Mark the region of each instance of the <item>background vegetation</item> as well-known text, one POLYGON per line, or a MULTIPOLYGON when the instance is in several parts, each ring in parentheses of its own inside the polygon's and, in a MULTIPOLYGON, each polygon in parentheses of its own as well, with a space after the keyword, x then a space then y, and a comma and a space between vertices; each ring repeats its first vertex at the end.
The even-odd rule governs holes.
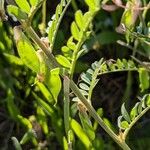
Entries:
POLYGON ((11 149, 44 149, 72 149, 88 149, 115 150, 120 148, 98 124, 92 117, 85 105, 78 99, 80 98, 69 89, 68 80, 61 78, 59 75, 62 70, 58 68, 54 68, 51 62, 41 50, 41 48, 32 38, 31 33, 25 25, 24 20, 30 21, 32 27, 37 34, 41 39, 47 49, 49 49, 49 43, 46 38, 40 37, 48 37, 50 44, 50 48, 56 59, 67 71, 69 78, 73 80, 80 89, 81 93, 86 97, 88 101, 95 109, 104 122, 106 126, 120 136, 131 127, 132 122, 134 126, 131 130, 126 140, 131 149, 136 149, 141 150, 146 149, 150 149, 150 125, 149 121, 150 113, 146 113, 150 107, 149 82, 150 34, 150 4, 149 0, 135 0, 125 1, 115 0, 111 1, 107 0, 95 0, 92 6, 92 0, 81 1, 77 0, 68 1, 66 0, 58 1, 54 0, 48 1, 28 0, 30 8, 24 6, 19 4, 19 0, 4 2, 0 0, 0 15, 1 19, 0 24, 0 121, 0 146, 2 150, 11 149), (17 4, 20 9, 16 14, 12 6, 17 4), (15 28, 14 27, 22 24, 23 32, 15 28), (64 102, 70 99, 70 104, 64 102), (91 13, 88 17, 87 11, 91 13), (70 105, 68 115, 68 105, 70 105), (35 53, 31 53, 32 49, 35 53), (143 114, 145 115, 140 119, 143 114))

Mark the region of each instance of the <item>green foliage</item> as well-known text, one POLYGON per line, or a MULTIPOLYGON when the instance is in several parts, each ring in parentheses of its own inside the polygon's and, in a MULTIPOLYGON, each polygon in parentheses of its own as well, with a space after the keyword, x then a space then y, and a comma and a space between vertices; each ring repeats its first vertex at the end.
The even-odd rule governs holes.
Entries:
POLYGON ((89 139, 85 133, 84 132, 82 128, 78 122, 73 119, 71 121, 71 127, 75 133, 78 137, 79 139, 80 137, 81 142, 85 145, 86 149, 89 149, 91 147, 91 143, 89 139))
MULTIPOLYGON (((75 1, 67 0, 61 0, 56 7, 55 11, 48 24, 47 33, 43 34, 50 41, 46 42, 38 35, 40 30, 33 29, 32 26, 39 24, 39 19, 42 11, 42 22, 46 23, 49 16, 43 15, 48 5, 44 5, 51 2, 44 0, 15 0, 16 6, 13 2, 7 5, 7 13, 15 20, 20 21, 20 27, 15 27, 14 30, 5 23, 0 22, 0 54, 2 58, 0 65, 0 85, 2 100, 1 104, 5 111, 2 110, 2 117, 5 116, 6 120, 5 125, 8 121, 10 125, 10 130, 8 133, 8 137, 13 135, 12 140, 14 147, 18 150, 22 150, 21 145, 26 146, 26 144, 36 149, 82 149, 116 149, 116 145, 110 140, 105 140, 105 133, 99 129, 98 123, 106 132, 122 149, 126 150, 130 149, 126 141, 128 133, 133 126, 150 108, 149 81, 149 64, 144 62, 141 63, 138 58, 142 59, 148 55, 147 60, 149 60, 149 47, 150 43, 149 30, 149 23, 146 15, 149 8, 148 0, 142 2, 138 0, 126 1, 111 1, 116 5, 109 5, 109 1, 95 0, 87 0, 79 2, 84 11, 79 10, 75 1), (128 72, 126 89, 124 93, 130 100, 130 96, 135 97, 142 94, 142 98, 129 110, 129 101, 119 101, 120 97, 116 96, 117 90, 110 98, 111 92, 101 88, 101 84, 106 74, 110 74, 120 80, 119 76, 126 76, 125 72, 128 72), (60 48, 55 42, 61 22, 63 27, 69 27, 61 31, 64 37, 64 45, 60 48), (120 102, 123 103, 121 107, 121 114, 118 119, 119 134, 117 132, 114 124, 120 102), (127 40, 120 47, 115 43, 118 39, 127 40), (81 75, 77 74, 81 70, 85 70, 83 66, 79 65, 80 69, 78 69, 77 64, 83 64, 88 67, 87 71, 82 71, 81 75), (116 9, 120 7, 117 12, 109 14, 104 11, 106 10, 116 9), (70 3, 77 11, 71 12, 72 8, 67 10, 70 3), (136 56, 135 62, 128 59, 130 55, 136 56), (132 87, 138 83, 139 85, 133 92, 132 87), (14 33, 16 45, 11 38, 14 33), (92 53, 96 54, 97 58, 89 56, 92 53), (109 97, 109 102, 105 103, 105 98, 109 97), (64 14, 67 19, 71 19, 62 21, 64 14), (130 49, 133 50, 132 54, 126 52, 130 49), (125 35, 118 35, 115 30, 125 35), (102 99, 97 92, 102 93, 102 99), (109 114, 109 119, 103 116, 109 114), (114 102, 114 97, 118 98, 114 102), (68 24, 69 20, 73 23, 68 24), (70 32, 66 31, 70 28, 70 32), (17 140, 18 136, 21 140, 17 140), (96 51, 89 51, 93 49, 96 51), (99 89, 97 91, 96 85, 99 89), (96 107, 97 111, 93 108, 96 107), (109 58, 108 60, 103 58, 109 58), (94 60, 101 59, 98 61, 94 60), (107 8, 103 10, 100 9, 107 8)), ((4 8, 4 1, 0 1, 0 16, 1 20, 7 20, 4 8)), ((118 85, 118 81, 114 81, 114 87, 110 87, 111 83, 104 85, 114 91, 116 87, 122 88, 123 79, 118 85)), ((10 141, 6 139, 5 145, 10 141)))
POLYGON ((12 139, 14 146, 16 150, 22 150, 21 146, 19 142, 16 137, 12 137, 11 139, 12 139))
POLYGON ((26 20, 27 18, 27 14, 21 10, 21 9, 16 6, 12 5, 8 5, 7 10, 10 15, 14 15, 18 20, 23 21, 21 20, 26 20))
POLYGON ((28 0, 24 0, 23 2, 20 0, 15 0, 16 3, 20 8, 22 10, 28 14, 30 11, 30 6, 28 2, 26 1, 28 0))
POLYGON ((56 10, 54 15, 52 17, 50 22, 49 20, 49 24, 48 31, 49 29, 48 34, 49 40, 51 44, 51 49, 53 49, 54 44, 57 33, 57 31, 59 27, 59 26, 64 14, 65 14, 65 12, 71 1, 72 0, 61 0, 61 2, 57 5, 56 10))
POLYGON ((118 117, 118 127, 123 130, 125 131, 123 132, 127 134, 130 129, 144 114, 150 109, 149 105, 150 99, 150 95, 148 94, 146 95, 144 95, 142 99, 141 99, 139 103, 138 101, 132 109, 131 108, 130 115, 127 111, 125 107, 125 104, 122 105, 121 109, 121 113, 122 115, 118 117))
POLYGON ((37 73, 39 72, 39 60, 36 54, 35 50, 28 39, 25 36, 22 32, 16 29, 15 28, 14 34, 15 32, 15 36, 18 52, 20 57, 26 66, 30 67, 29 68, 37 73))
POLYGON ((141 91, 143 91, 149 88, 149 76, 148 71, 144 68, 139 68, 139 75, 140 85, 141 91))

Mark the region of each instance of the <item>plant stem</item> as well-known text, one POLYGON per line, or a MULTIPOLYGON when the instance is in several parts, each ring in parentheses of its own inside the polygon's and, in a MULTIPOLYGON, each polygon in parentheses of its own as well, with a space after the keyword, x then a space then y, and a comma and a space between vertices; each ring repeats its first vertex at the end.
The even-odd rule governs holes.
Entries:
POLYGON ((37 43, 37 44, 44 52, 50 60, 53 66, 53 67, 57 67, 60 66, 57 62, 54 56, 52 55, 51 50, 46 47, 42 42, 36 33, 33 29, 32 27, 27 27, 25 30, 34 42, 37 43))
POLYGON ((130 130, 137 121, 150 109, 150 107, 145 108, 134 120, 130 123, 130 124, 128 128, 124 131, 123 135, 123 139, 127 139, 126 138, 130 130))
POLYGON ((46 21, 46 1, 44 1, 42 7, 42 23, 40 25, 41 29, 40 27, 41 33, 44 37, 45 33, 46 21))
POLYGON ((82 34, 80 39, 77 44, 76 49, 77 50, 74 50, 72 59, 72 63, 70 69, 70 79, 74 78, 73 77, 74 72, 76 64, 77 59, 77 55, 81 47, 85 40, 85 35, 89 27, 89 26, 93 19, 96 13, 96 12, 92 14, 91 13, 91 18, 90 16, 86 23, 85 28, 82 34))
POLYGON ((65 13, 71 2, 71 0, 69 0, 67 3, 67 4, 63 10, 63 12, 62 12, 58 21, 54 35, 51 45, 51 50, 53 51, 54 46, 56 39, 57 33, 61 22, 65 13))
MULTIPOLYGON (((75 94, 83 103, 84 104, 91 115, 100 125, 113 139, 120 147, 122 147, 123 150, 130 150, 130 149, 126 143, 119 138, 119 136, 118 136, 106 125, 105 124, 102 119, 96 112, 95 110, 88 101, 81 93, 79 89, 73 81, 74 80, 70 80, 66 75, 65 78, 70 83, 70 87, 75 94)), ((37 43, 37 44, 45 53, 50 60, 54 67, 60 67, 60 66, 57 62, 54 56, 52 55, 54 54, 51 54, 50 50, 46 48, 46 47, 42 42, 38 36, 32 28, 33 27, 29 27, 24 31, 26 31, 35 43, 37 43)), ((62 77, 64 78, 63 74, 62 77)))
POLYGON ((69 83, 70 81, 70 86, 75 95, 81 100, 86 107, 90 114, 100 125, 114 140, 117 144, 125 150, 130 150, 130 149, 126 143, 124 142, 126 141, 122 141, 111 129, 107 126, 106 125, 102 119, 97 113, 90 103, 88 102, 86 98, 82 95, 80 91, 74 82, 68 78, 69 83))

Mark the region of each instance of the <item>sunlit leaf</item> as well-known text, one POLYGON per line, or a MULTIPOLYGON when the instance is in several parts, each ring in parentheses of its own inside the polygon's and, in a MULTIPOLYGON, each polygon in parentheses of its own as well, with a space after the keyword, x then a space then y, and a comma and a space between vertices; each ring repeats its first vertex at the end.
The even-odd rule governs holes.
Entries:
POLYGON ((30 121, 26 118, 20 115, 17 115, 17 117, 21 124, 22 122, 23 126, 24 126, 28 129, 32 129, 32 125, 30 121))
POLYGON ((123 129, 127 129, 129 127, 129 123, 127 121, 123 121, 121 122, 121 126, 123 129))
POLYGON ((55 101, 55 105, 57 102, 57 98, 59 93, 61 89, 62 84, 60 79, 59 72, 59 68, 56 68, 52 70, 51 69, 49 77, 46 82, 47 85, 49 90, 50 90, 51 93, 55 101))
POLYGON ((92 145, 88 137, 84 132, 79 123, 73 119, 71 121, 71 127, 77 136, 85 146, 87 148, 85 149, 90 149, 91 145, 92 145))
POLYGON ((138 110, 139 102, 137 103, 136 104, 132 109, 130 113, 131 120, 135 120, 134 119, 138 114, 138 110))
POLYGON ((69 48, 72 50, 76 50, 76 45, 73 41, 73 37, 70 37, 68 41, 67 42, 68 49, 69 48))
POLYGON ((15 16, 19 21, 27 19, 27 14, 21 10, 21 9, 16 6, 12 5, 8 5, 7 8, 8 13, 11 15, 15 16))
POLYGON ((24 1, 20 0, 15 0, 16 3, 21 9, 22 10, 28 14, 30 11, 30 6, 28 2, 26 1, 28 0, 22 0, 24 1))
POLYGON ((29 0, 29 1, 32 6, 36 6, 39 2, 39 0, 29 0))
POLYGON ((149 108, 150 106, 150 95, 147 95, 145 100, 146 102, 146 104, 149 108))
POLYGON ((148 71, 144 68, 139 68, 138 72, 139 70, 139 74, 140 86, 142 92, 147 89, 149 88, 149 76, 148 71))
POLYGON ((78 42, 80 39, 80 32, 75 22, 72 22, 71 27, 71 32, 75 40, 76 39, 78 42))
POLYGON ((46 99, 49 103, 53 104, 54 102, 53 96, 51 94, 48 90, 43 83, 38 82, 37 84, 40 90, 46 99))
POLYGON ((40 68, 40 63, 35 50, 31 43, 30 42, 24 34, 16 27, 15 29, 14 27, 14 31, 16 43, 19 55, 22 60, 24 64, 32 70, 36 72, 37 73, 39 72, 40 68))
POLYGON ((83 15, 81 10, 78 10, 75 14, 75 19, 76 23, 80 29, 81 31, 83 29, 84 21, 83 15))
POLYGON ((56 59, 60 65, 61 64, 63 67, 70 68, 71 64, 67 58, 62 55, 58 55, 57 54, 56 59))
POLYGON ((19 58, 13 55, 6 53, 4 53, 4 55, 9 62, 13 64, 22 66, 23 64, 22 60, 19 58))

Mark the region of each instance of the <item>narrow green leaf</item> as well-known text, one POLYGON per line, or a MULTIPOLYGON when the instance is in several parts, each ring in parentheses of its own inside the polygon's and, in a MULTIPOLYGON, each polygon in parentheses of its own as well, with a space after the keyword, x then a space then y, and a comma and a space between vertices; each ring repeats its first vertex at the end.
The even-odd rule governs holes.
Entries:
POLYGON ((70 124, 69 120, 70 114, 70 97, 69 99, 70 87, 69 88, 70 84, 69 79, 68 81, 65 75, 63 82, 64 94, 64 122, 66 134, 67 136, 70 129, 70 124))
POLYGON ((93 141, 95 138, 95 133, 93 128, 89 117, 86 112, 82 112, 82 110, 79 114, 80 119, 83 127, 84 132, 86 133, 89 139, 93 141))
POLYGON ((63 136, 63 148, 64 150, 68 150, 68 146, 67 139, 66 140, 65 136, 63 136))
POLYGON ((27 14, 21 10, 21 9, 16 6, 12 5, 8 5, 7 8, 7 10, 10 15, 14 15, 19 21, 26 20, 27 18, 27 14))
POLYGON ((54 34, 56 27, 56 20, 52 20, 54 21, 51 21, 51 25, 49 27, 49 31, 48 35, 50 43, 52 43, 53 42, 54 34))
POLYGON ((125 117, 123 118, 129 122, 131 122, 130 116, 129 115, 125 107, 125 103, 123 103, 121 109, 122 116, 125 117))
POLYGON ((44 111, 41 107, 37 106, 37 120, 39 124, 40 124, 42 129, 43 129, 43 132, 47 135, 49 133, 49 129, 47 121, 47 117, 44 111))
POLYGON ((27 38, 18 27, 15 27, 14 29, 14 33, 16 42, 19 55, 25 65, 35 72, 38 73, 40 69, 40 63, 37 55, 35 50, 30 42, 27 38))
POLYGON ((41 0, 29 0, 29 1, 32 6, 36 6, 39 2, 41 0))
POLYGON ((89 86, 84 83, 80 83, 79 86, 81 89, 88 91, 89 90, 89 86))
POLYGON ((16 150, 22 150, 21 146, 19 142, 16 137, 12 137, 11 139, 16 150))
POLYGON ((138 73, 139 71, 139 75, 140 87, 142 92, 147 89, 149 88, 149 76, 148 71, 144 68, 139 68, 138 73))
POLYGON ((92 145, 89 139, 85 133, 84 132, 79 123, 73 119, 71 121, 71 126, 73 130, 77 136, 85 146, 87 148, 85 149, 90 149, 92 145))
POLYGON ((58 22, 59 16, 60 4, 58 4, 56 8, 55 15, 56 22, 58 22))
POLYGON ((136 103, 134 107, 132 109, 130 113, 131 120, 135 120, 134 119, 138 114, 138 107, 140 103, 139 101, 138 103, 136 103))
POLYGON ((22 117, 24 116, 18 115, 17 116, 17 117, 21 124, 22 122, 23 126, 24 126, 28 129, 32 129, 32 125, 30 121, 26 118, 22 117))
POLYGON ((52 95, 51 94, 48 90, 43 83, 38 82, 37 84, 39 88, 43 95, 49 103, 54 104, 54 100, 52 95))
POLYGON ((7 95, 7 99, 6 97, 7 103, 7 105, 8 111, 12 119, 17 120, 17 118, 18 120, 17 115, 20 114, 18 107, 15 105, 14 98, 12 91, 9 89, 8 88, 7 95))
POLYGON ((60 79, 59 72, 60 71, 59 68, 56 68, 52 70, 51 69, 49 79, 47 79, 46 83, 51 93, 52 94, 55 101, 55 105, 57 102, 57 98, 61 89, 62 84, 60 79))
POLYGON ((149 108, 150 106, 150 95, 147 95, 145 100, 146 102, 146 104, 149 108))
POLYGON ((72 36, 73 36, 75 40, 79 41, 80 39, 80 32, 78 28, 76 23, 74 22, 72 22, 71 26, 71 30, 72 36))
POLYGON ((62 55, 58 55, 57 54, 56 59, 60 65, 61 64, 63 67, 70 68, 71 64, 67 58, 62 55))
POLYGON ((114 131, 115 130, 112 124, 107 118, 103 118, 103 120, 106 125, 107 126, 114 131))
POLYGON ((6 53, 4 53, 4 55, 9 62, 16 65, 22 66, 23 64, 23 63, 21 59, 13 55, 6 53))
POLYGON ((82 30, 85 28, 83 28, 84 24, 84 20, 83 15, 81 10, 78 10, 75 14, 75 19, 76 23, 81 31, 82 30))
POLYGON ((30 6, 28 2, 26 1, 28 0, 22 0, 24 1, 20 0, 15 0, 16 3, 21 9, 22 10, 28 14, 29 14, 30 10, 30 6))
POLYGON ((54 112, 53 108, 44 101, 34 93, 33 94, 33 95, 37 101, 38 103, 49 116, 53 116, 54 112))
POLYGON ((37 143, 36 138, 35 140, 36 135, 35 131, 34 131, 31 129, 27 131, 22 138, 20 142, 21 145, 22 143, 22 145, 26 143, 27 143, 27 142, 32 140, 33 141, 34 139, 34 143, 38 144, 37 143))
POLYGON ((90 9, 95 10, 96 7, 95 0, 85 0, 86 4, 88 5, 90 9))

